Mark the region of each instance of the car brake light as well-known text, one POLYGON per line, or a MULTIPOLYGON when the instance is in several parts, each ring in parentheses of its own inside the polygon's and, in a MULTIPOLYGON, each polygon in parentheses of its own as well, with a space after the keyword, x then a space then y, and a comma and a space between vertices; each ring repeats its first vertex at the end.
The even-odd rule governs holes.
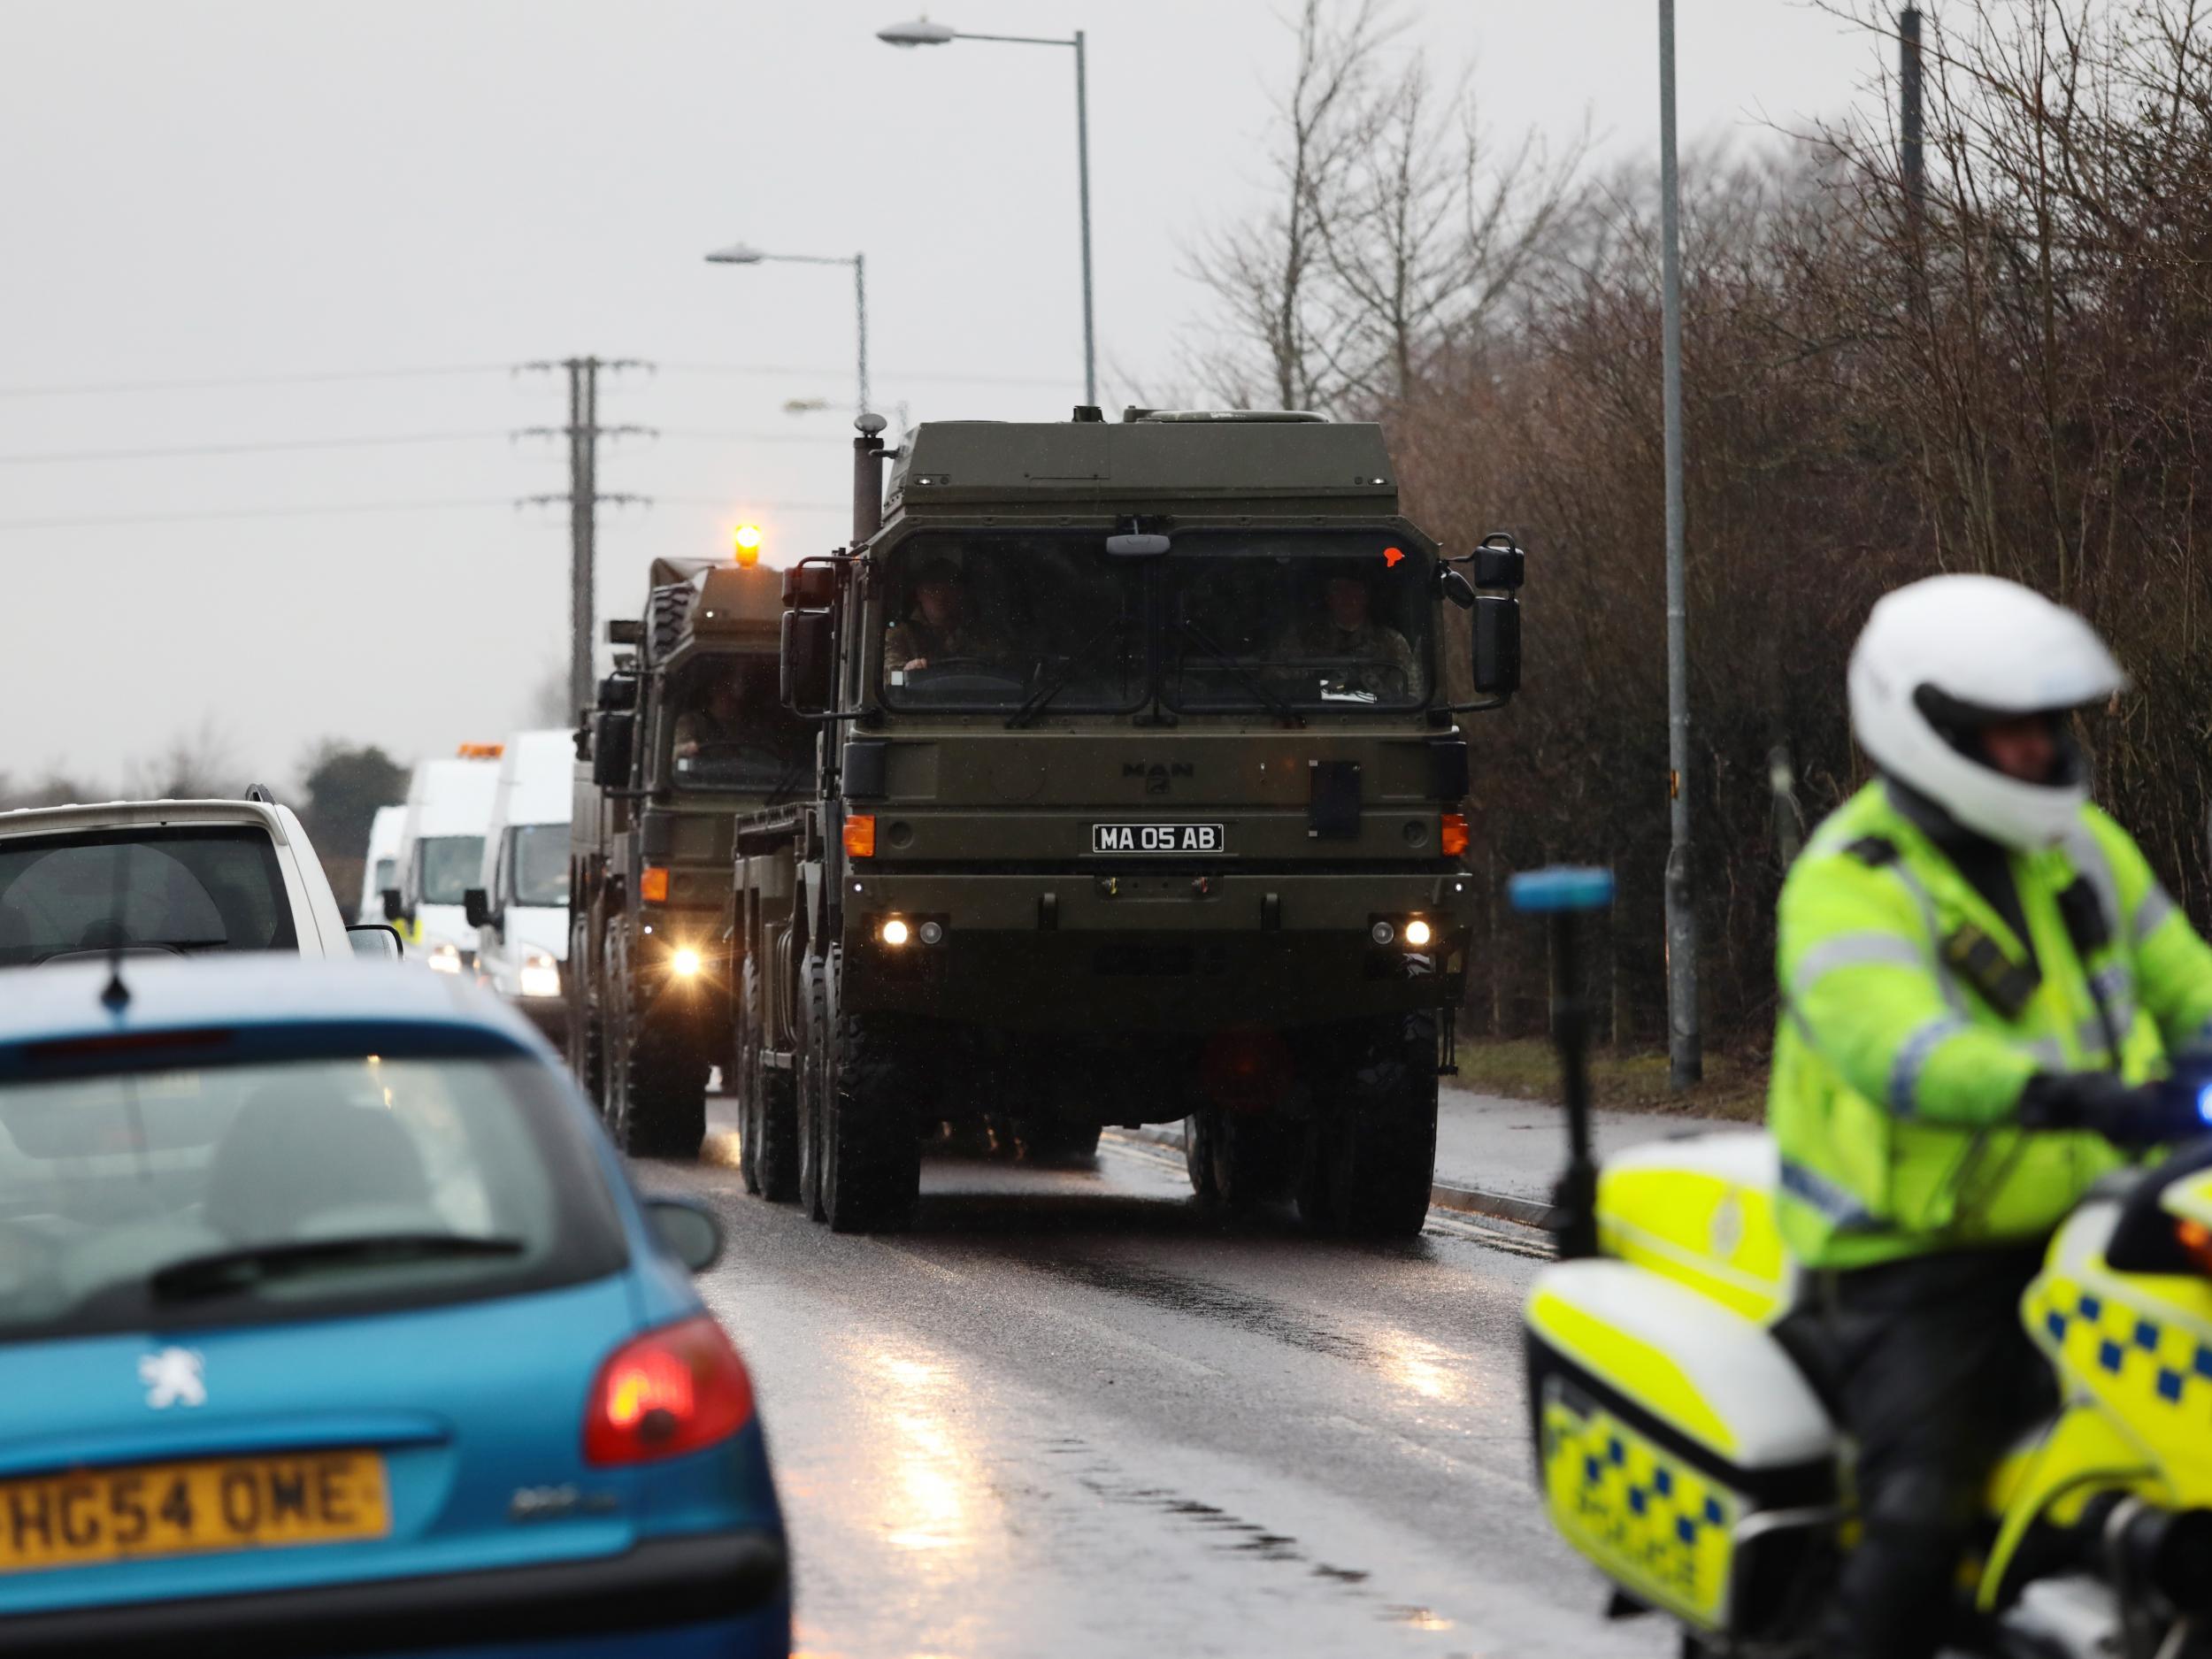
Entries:
POLYGON ((670 883, 670 873, 667 867, 646 865, 641 871, 639 884, 640 897, 647 902, 664 902, 667 901, 670 883))
POLYGON ((586 1463, 599 1466, 634 1463, 684 1455, 720 1442, 742 1429, 753 1417, 753 1397, 749 1378, 738 1354, 714 1317, 703 1315, 648 1333, 622 1346, 603 1363, 592 1387, 584 1428, 583 1448, 586 1463))
POLYGON ((1466 816, 1459 813, 1445 813, 1440 816, 1440 850, 1444 856, 1455 857, 1463 855, 1470 845, 1470 831, 1466 816))
POLYGON ((875 856, 876 836, 876 821, 873 814, 855 814, 848 817, 843 823, 843 848, 848 856, 855 857, 872 857, 875 856))

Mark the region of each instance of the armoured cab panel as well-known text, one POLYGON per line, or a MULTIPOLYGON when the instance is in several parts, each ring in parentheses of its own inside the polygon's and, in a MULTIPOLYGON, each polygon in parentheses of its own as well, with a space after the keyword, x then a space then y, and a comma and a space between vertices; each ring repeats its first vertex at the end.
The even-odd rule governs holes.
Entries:
POLYGON ((1785 1623, 1807 1589, 1836 1503, 1836 1431, 1798 1367, 1765 1328, 1686 1286, 1626 1263, 1594 1258, 1556 1263, 1539 1274, 1526 1313, 1527 1358, 1540 1481, 1555 1525, 1568 1540, 1637 1600, 1667 1609, 1707 1632, 1752 1639, 1785 1623))
POLYGON ((1774 1196, 1778 1186, 1778 1158, 1771 1137, 1758 1132, 1734 1132, 1687 1137, 1643 1145, 1607 1157, 1601 1171, 1598 1206, 1601 1247, 1604 1253, 1656 1272, 1761 1325, 1770 1325, 1793 1306, 1798 1292, 1798 1269, 1785 1247, 1776 1222, 1774 1196))

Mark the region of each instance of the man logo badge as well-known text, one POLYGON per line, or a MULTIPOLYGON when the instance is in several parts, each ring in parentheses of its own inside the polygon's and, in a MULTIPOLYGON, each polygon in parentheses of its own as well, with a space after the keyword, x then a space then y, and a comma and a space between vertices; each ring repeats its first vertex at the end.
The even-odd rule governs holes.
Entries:
POLYGON ((164 1409, 178 1404, 188 1408, 204 1405, 207 1397, 204 1379, 204 1357, 198 1350, 170 1346, 141 1358, 138 1367, 139 1379, 147 1390, 146 1403, 150 1409, 164 1409))

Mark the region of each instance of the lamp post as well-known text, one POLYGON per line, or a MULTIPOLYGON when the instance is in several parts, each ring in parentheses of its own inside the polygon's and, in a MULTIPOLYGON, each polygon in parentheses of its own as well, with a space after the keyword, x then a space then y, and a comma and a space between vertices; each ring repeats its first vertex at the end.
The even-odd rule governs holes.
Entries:
POLYGON ((1070 39, 964 33, 925 19, 893 25, 877 32, 879 40, 903 49, 941 45, 962 40, 1071 48, 1074 53, 1078 129, 1079 181, 1086 403, 1096 404, 1096 391, 1087 140, 1087 117, 1085 32, 1077 30, 1070 39))
POLYGON ((857 333, 857 411, 865 413, 869 406, 864 266, 864 255, 857 253, 849 257, 795 255, 766 253, 741 242, 706 254, 706 262, 723 265, 749 265, 770 262, 851 266, 854 275, 856 311, 857 333))

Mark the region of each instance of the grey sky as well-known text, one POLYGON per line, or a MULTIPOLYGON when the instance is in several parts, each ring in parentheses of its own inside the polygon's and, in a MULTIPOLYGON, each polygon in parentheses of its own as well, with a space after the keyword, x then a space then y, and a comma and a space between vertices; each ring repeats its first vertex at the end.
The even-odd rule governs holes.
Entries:
MULTIPOLYGON (((505 733, 565 652, 566 526, 559 511, 503 504, 566 483, 558 446, 503 434, 564 419, 559 382, 500 365, 574 353, 645 357, 663 368, 608 382, 601 418, 661 426, 664 438, 610 449, 601 485, 659 498, 603 520, 600 612, 634 615, 650 557, 718 554, 741 515, 763 521, 779 561, 835 544, 842 528, 853 332, 848 273, 802 266, 709 267, 703 251, 738 238, 776 251, 868 254, 876 404, 895 414, 1063 419, 1081 391, 1071 54, 980 42, 900 53, 872 40, 911 0, 388 0, 373 7, 296 0, 74 0, 0 10, 0 771, 25 777, 54 764, 101 780, 209 720, 248 770, 285 782, 317 736, 380 741, 405 759, 505 733), (457 374, 46 397, 17 388, 444 366, 457 374), (363 437, 435 442, 26 465, 25 455, 363 437), (428 503, 440 509, 22 528, 26 521, 428 503), (791 398, 827 399, 826 413, 785 414, 791 398)), ((1267 0, 938 0, 936 18, 967 30, 1090 35, 1095 249, 1103 398, 1170 382, 1205 297, 1179 273, 1179 248, 1208 223, 1250 206, 1289 35, 1267 0)), ((1563 141, 1589 120, 1608 156, 1649 150, 1656 132, 1653 0, 1406 0, 1412 40, 1442 65, 1477 55, 1476 94, 1499 134, 1536 125, 1563 141)), ((1752 136, 1759 120, 1839 108, 1876 61, 1871 42, 1786 0, 1680 0, 1685 137, 1752 136)))

